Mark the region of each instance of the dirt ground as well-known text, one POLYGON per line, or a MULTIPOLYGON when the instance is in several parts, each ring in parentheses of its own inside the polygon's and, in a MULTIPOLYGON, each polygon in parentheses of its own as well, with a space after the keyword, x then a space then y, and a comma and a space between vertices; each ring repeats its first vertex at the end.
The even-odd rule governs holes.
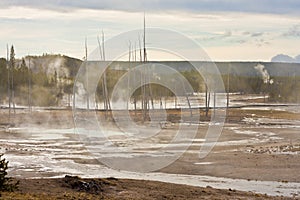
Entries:
POLYGON ((13 200, 34 199, 48 200, 57 199, 80 199, 84 200, 105 199, 142 199, 146 200, 157 199, 208 199, 206 200, 217 199, 221 200, 230 199, 245 199, 249 200, 253 199, 292 199, 294 198, 280 197, 270 197, 266 195, 252 193, 250 192, 242 192, 231 189, 226 190, 216 189, 207 186, 206 188, 183 185, 141 180, 117 179, 113 178, 103 179, 76 179, 70 181, 66 178, 54 179, 21 179, 20 182, 19 189, 13 193, 5 192, 1 193, 0 199, 8 200, 9 199, 13 200))

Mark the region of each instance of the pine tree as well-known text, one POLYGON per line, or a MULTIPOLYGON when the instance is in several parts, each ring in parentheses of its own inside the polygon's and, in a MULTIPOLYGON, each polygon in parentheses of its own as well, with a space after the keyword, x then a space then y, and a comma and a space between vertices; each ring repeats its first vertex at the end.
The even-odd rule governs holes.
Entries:
POLYGON ((14 47, 12 44, 10 54, 9 66, 10 76, 10 95, 9 100, 11 104, 12 102, 14 112, 15 114, 15 102, 14 95, 15 97, 14 83, 14 79, 15 63, 15 54, 14 47))

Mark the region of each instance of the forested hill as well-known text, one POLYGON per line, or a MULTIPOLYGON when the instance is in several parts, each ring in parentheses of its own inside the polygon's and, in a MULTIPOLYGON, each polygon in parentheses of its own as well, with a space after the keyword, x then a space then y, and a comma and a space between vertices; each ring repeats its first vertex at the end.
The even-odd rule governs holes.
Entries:
MULTIPOLYGON (((300 75, 300 63, 285 63, 263 62, 205 62, 199 61, 195 62, 195 61, 190 62, 182 61, 166 61, 158 62, 154 61, 150 63, 157 63, 169 66, 181 72, 186 71, 194 70, 196 66, 206 69, 214 67, 212 66, 217 66, 219 71, 222 75, 230 73, 231 74, 242 76, 255 76, 260 74, 262 69, 271 76, 283 76, 300 75)), ((125 69, 129 67, 127 62, 116 62, 112 64, 112 68, 120 69, 121 68, 125 69)), ((131 66, 135 66, 132 63, 131 66)))
MULTIPOLYGON (((41 56, 29 56, 25 57, 25 62, 27 67, 30 67, 33 73, 43 72, 47 74, 48 75, 52 75, 56 73, 57 73, 57 76, 62 77, 75 77, 78 70, 82 62, 82 61, 76 58, 74 58, 62 55, 45 55, 41 56)), ((22 60, 18 60, 17 66, 21 66, 22 62, 22 60)))
POLYGON ((27 56, 21 59, 10 59, 8 63, 4 58, 0 58, 0 104, 7 104, 10 97, 18 105, 28 105, 28 93, 30 92, 32 97, 30 99, 32 100, 31 104, 38 106, 49 106, 60 105, 63 98, 66 94, 72 94, 73 82, 82 61, 78 59, 60 55, 45 55, 41 56, 27 56))
MULTIPOLYGON (((29 95, 29 89, 31 94, 30 100, 32 105, 43 106, 49 106, 70 105, 70 97, 72 97, 74 80, 78 70, 82 64, 82 60, 61 55, 43 55, 41 56, 27 56, 21 59, 13 59, 15 62, 6 62, 6 59, 0 57, 0 104, 7 104, 9 95, 13 95, 16 104, 20 105, 24 105, 28 104, 29 98, 23 98, 29 95)), ((195 73, 195 69, 192 65, 199 66, 205 70, 217 66, 226 86, 228 75, 226 74, 230 74, 230 92, 257 93, 271 91, 269 96, 273 96, 276 101, 285 97, 284 101, 298 101, 300 97, 296 96, 291 99, 291 88, 300 89, 300 64, 294 63, 251 62, 199 62, 171 61, 164 61, 162 62, 153 61, 147 62, 154 65, 159 63, 158 67, 162 65, 166 65, 182 73, 188 80, 196 92, 203 92, 204 85, 203 78, 199 73, 195 73), (267 89, 265 85, 269 85, 267 89)), ((115 61, 110 63, 107 77, 109 93, 113 90, 114 85, 120 77, 125 73, 129 66, 132 68, 143 63, 137 62, 132 63, 127 62, 115 61)), ((102 87, 98 87, 97 92, 101 101, 102 87)))

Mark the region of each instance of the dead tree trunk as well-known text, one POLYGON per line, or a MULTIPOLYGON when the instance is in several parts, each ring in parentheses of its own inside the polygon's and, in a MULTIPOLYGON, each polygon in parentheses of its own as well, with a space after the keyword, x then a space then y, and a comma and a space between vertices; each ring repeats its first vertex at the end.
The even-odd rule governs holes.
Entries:
POLYGON ((10 89, 11 84, 10 77, 11 69, 9 63, 9 49, 7 44, 7 57, 6 61, 8 76, 7 82, 8 96, 8 102, 9 110, 8 121, 10 125, 11 117, 11 87, 10 89))
POLYGON ((32 88, 31 87, 32 84, 31 83, 32 74, 31 73, 30 58, 28 55, 28 108, 30 113, 32 112, 31 99, 32 88))
POLYGON ((210 102, 210 92, 208 92, 207 79, 205 82, 205 114, 207 118, 208 116, 209 108, 210 104, 209 106, 210 102))
POLYGON ((87 107, 88 112, 90 108, 89 103, 90 103, 89 96, 89 86, 88 81, 89 77, 88 70, 87 55, 87 38, 85 38, 85 60, 86 64, 85 62, 86 70, 86 89, 87 95, 86 93, 87 107))
MULTIPOLYGON (((137 113, 137 106, 136 108, 137 104, 136 106, 137 102, 137 99, 135 94, 133 94, 134 100, 133 99, 135 114, 136 117, 137 113)), ((135 64, 137 60, 136 49, 136 44, 135 44, 134 59, 135 64)), ((133 79, 134 77, 134 83, 136 80, 136 75, 135 74, 137 73, 132 74, 134 75, 133 79)))
POLYGON ((226 106, 228 110, 229 107, 229 99, 230 85, 230 67, 228 67, 227 82, 227 101, 226 104, 227 102, 226 106))
MULTIPOLYGON (((130 75, 131 65, 130 67, 131 63, 131 43, 129 40, 129 50, 128 65, 128 71, 127 86, 127 87, 130 92, 130 86, 131 88, 130 83, 130 75)), ((127 110, 129 110, 129 105, 131 97, 130 96, 128 100, 127 98, 127 105, 126 103, 127 107, 127 110)))
POLYGON ((214 90, 214 94, 213 105, 213 120, 215 118, 216 110, 216 90, 214 90))
POLYGON ((193 114, 190 102, 188 95, 186 93, 186 97, 188 104, 188 105, 190 112, 190 117, 194 116, 193 115, 193 114))
MULTIPOLYGON (((105 110, 105 114, 106 118, 108 117, 108 113, 110 109, 111 110, 110 100, 108 92, 107 81, 106 71, 104 71, 103 76, 104 92, 104 97, 106 104, 105 102, 106 107, 105 110)), ((105 55, 104 37, 104 33, 102 30, 102 53, 103 61, 105 61, 106 60, 105 55)))

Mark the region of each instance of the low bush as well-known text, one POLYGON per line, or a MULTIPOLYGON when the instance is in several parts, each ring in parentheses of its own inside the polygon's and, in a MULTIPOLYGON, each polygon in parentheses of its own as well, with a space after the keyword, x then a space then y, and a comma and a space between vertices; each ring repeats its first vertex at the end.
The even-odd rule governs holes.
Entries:
POLYGON ((8 172, 7 174, 8 164, 9 162, 4 158, 2 158, 3 154, 0 154, 0 191, 6 191, 11 192, 18 188, 19 181, 15 182, 13 180, 11 177, 7 177, 8 172))

